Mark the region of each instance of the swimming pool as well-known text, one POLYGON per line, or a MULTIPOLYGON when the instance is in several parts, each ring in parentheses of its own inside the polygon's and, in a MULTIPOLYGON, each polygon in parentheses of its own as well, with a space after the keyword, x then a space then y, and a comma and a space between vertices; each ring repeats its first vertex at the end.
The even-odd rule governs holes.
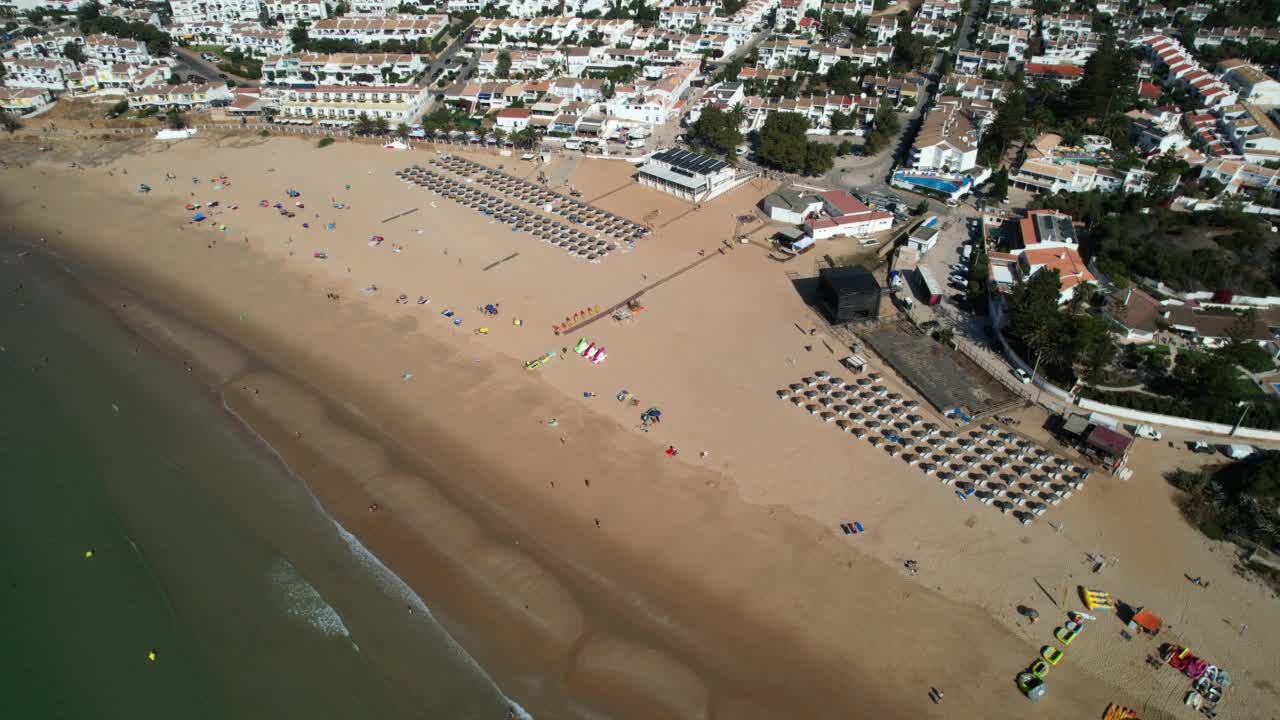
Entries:
POLYGON ((903 180, 909 183, 922 186, 949 194, 960 188, 959 184, 938 178, 904 177, 903 180))

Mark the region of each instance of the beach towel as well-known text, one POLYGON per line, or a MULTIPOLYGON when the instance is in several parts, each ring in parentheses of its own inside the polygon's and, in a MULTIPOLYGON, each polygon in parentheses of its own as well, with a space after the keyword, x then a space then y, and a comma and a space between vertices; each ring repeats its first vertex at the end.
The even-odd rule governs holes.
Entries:
POLYGON ((854 522, 853 525, 854 528, 857 533, 861 533, 865 532, 864 526, 859 522, 854 522))
POLYGON ((852 526, 845 523, 841 523, 840 526, 844 533, 844 534, 849 535, 853 533, 852 526))

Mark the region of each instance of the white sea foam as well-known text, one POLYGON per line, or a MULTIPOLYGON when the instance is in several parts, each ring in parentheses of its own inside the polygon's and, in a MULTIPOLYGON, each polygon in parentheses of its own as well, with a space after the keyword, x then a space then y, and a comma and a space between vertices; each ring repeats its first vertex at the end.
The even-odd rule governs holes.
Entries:
POLYGON ((305 578, 293 565, 283 558, 277 558, 273 563, 271 574, 273 582, 280 589, 285 611, 291 616, 300 618, 313 628, 329 636, 350 638, 350 633, 340 615, 305 578))
POLYGON ((534 720, 533 716, 513 700, 506 696, 480 664, 461 647, 434 618, 425 602, 398 576, 388 568, 351 533, 335 522, 335 526, 339 534, 345 541, 354 559, 368 569, 370 574, 383 591, 402 600, 417 613, 423 613, 432 620, 432 627, 439 636, 454 653, 463 660, 491 685, 497 695, 515 711, 517 717, 523 720, 534 720))

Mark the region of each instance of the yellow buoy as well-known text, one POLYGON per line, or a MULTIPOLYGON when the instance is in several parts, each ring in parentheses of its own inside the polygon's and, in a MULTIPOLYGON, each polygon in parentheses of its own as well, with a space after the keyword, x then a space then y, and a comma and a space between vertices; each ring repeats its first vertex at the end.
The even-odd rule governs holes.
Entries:
POLYGON ((94 552, 91 550, 87 550, 84 555, 86 559, 90 559, 94 556, 94 552))
POLYGON ((516 319, 513 319, 513 325, 518 326, 522 326, 522 322, 523 321, 518 318, 514 318, 516 319))
POLYGON ((156 662, 158 657, 157 651, 153 649, 148 652, 148 660, 151 662, 156 662))

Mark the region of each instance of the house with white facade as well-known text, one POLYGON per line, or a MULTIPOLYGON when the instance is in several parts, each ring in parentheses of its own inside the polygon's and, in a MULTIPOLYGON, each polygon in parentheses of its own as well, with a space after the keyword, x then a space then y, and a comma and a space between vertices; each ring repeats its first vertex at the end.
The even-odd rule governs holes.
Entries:
POLYGON ((710 5, 672 5, 661 9, 658 22, 658 27, 671 30, 687 31, 699 26, 705 26, 714 15, 715 6, 710 5))
POLYGON ((910 29, 912 34, 931 41, 940 41, 952 37, 958 30, 959 26, 954 22, 947 20, 933 20, 921 17, 917 17, 911 24, 910 29))
POLYGON ((1201 168, 1200 179, 1214 179, 1223 184, 1226 193, 1235 194, 1245 191, 1280 191, 1280 170, 1233 159, 1220 158, 1207 161, 1201 168))
POLYGON ((990 24, 982 24, 979 30, 978 37, 979 43, 989 46, 993 50, 1007 53, 1012 60, 1022 60, 1026 58, 1029 49, 1030 35, 1027 30, 1005 28, 990 24))
POLYGON ((1270 109, 1254 104, 1238 104, 1223 108, 1218 112, 1222 132, 1226 136, 1236 152, 1247 162, 1260 164, 1280 161, 1280 130, 1274 118, 1275 108, 1270 109))
POLYGON ((372 119, 384 118, 392 126, 402 123, 412 123, 421 115, 431 95, 430 88, 426 86, 389 87, 349 86, 318 86, 311 88, 286 88, 275 91, 279 107, 279 115, 288 118, 353 121, 363 114, 372 119))
POLYGON ((1141 39, 1137 45, 1149 54, 1155 63, 1165 68, 1166 72, 1164 82, 1166 86, 1181 87, 1198 100, 1202 106, 1212 108, 1235 103, 1238 94, 1229 85, 1206 72, 1199 63, 1179 42, 1163 35, 1154 35, 1141 39))
POLYGON ((998 101, 1007 95, 1013 88, 1013 83, 1006 81, 988 80, 983 78, 956 74, 950 74, 943 78, 943 91, 948 95, 975 100, 998 101))
POLYGON ((71 44, 83 47, 85 39, 80 33, 65 31, 58 31, 30 37, 20 37, 14 40, 10 49, 2 54, 7 58, 24 59, 34 59, 63 58, 66 45, 71 44))
POLYGON ((1262 105, 1280 105, 1280 83, 1255 65, 1240 59, 1221 60, 1217 66, 1220 79, 1225 82, 1238 94, 1240 102, 1262 105))
POLYGON ((383 17, 371 16, 349 16, 319 20, 312 24, 308 31, 310 38, 317 39, 351 40, 358 43, 383 42, 393 39, 408 42, 415 42, 420 39, 433 39, 448 27, 447 15, 417 15, 407 14, 383 17))
POLYGON ((873 41, 875 45, 885 45, 892 44, 894 38, 900 28, 896 17, 892 16, 871 17, 867 22, 866 31, 869 37, 874 39, 873 41))
POLYGON ((6 72, 4 83, 7 87, 43 89, 54 91, 63 91, 66 87, 66 75, 75 70, 75 64, 68 60, 57 58, 45 59, 8 59, 4 61, 6 72))
POLYGON ((937 104, 927 114, 912 147, 910 161, 911 167, 917 170, 957 172, 964 172, 977 166, 977 153, 981 130, 968 109, 957 103, 937 104))
POLYGON ((508 18, 478 18, 472 25, 468 46, 495 46, 513 44, 519 46, 536 46, 535 39, 541 37, 552 43, 558 44, 574 38, 583 41, 593 34, 597 34, 605 45, 615 46, 624 43, 630 46, 630 38, 635 29, 634 20, 596 19, 557 16, 553 17, 508 18))
POLYGON ((854 0, 846 2, 822 2, 820 8, 822 14, 830 13, 837 16, 841 16, 850 15, 855 16, 862 15, 869 16, 875 11, 875 4, 874 0, 854 0))
POLYGON ((329 17, 329 10, 324 0, 266 0, 264 4, 267 17, 288 27, 293 27, 300 22, 307 23, 329 17))
POLYGON ((1219 28, 1201 28, 1196 32, 1193 42, 1196 49, 1203 49, 1220 45, 1225 42, 1247 45, 1252 42, 1273 43, 1280 43, 1280 29, 1272 27, 1223 27, 1219 28))
POLYGON ((121 38, 105 35, 91 35, 85 39, 83 51, 87 60, 99 64, 127 63, 141 65, 151 62, 151 56, 145 43, 136 40, 121 38))
POLYGON ((263 82, 270 85, 302 85, 306 84, 403 86, 416 84, 418 77, 427 68, 422 55, 414 54, 370 53, 343 53, 327 54, 301 53, 268 57, 262 66, 263 82))
POLYGON ((204 84, 163 85, 128 94, 128 104, 133 109, 150 108, 163 111, 170 109, 184 110, 195 110, 207 108, 217 102, 230 102, 233 96, 225 82, 212 82, 204 84))
POLYGON ((1007 53, 990 51, 976 51, 968 50, 958 52, 955 59, 954 71, 959 74, 966 75, 981 75, 987 72, 1005 73, 1008 66, 1009 57, 1007 53))
POLYGON ((50 90, 42 88, 24 87, 0 87, 0 112, 23 116, 38 112, 54 103, 54 98, 50 90))
MULTIPOLYGON (((350 8, 350 13, 360 15, 381 15, 383 16, 395 14, 399 4, 399 0, 347 0, 350 8)), ((472 8, 478 11, 483 8, 472 8)))
POLYGON ((260 0, 169 0, 174 25, 199 24, 209 22, 225 21, 230 22, 259 20, 262 10, 260 0))

